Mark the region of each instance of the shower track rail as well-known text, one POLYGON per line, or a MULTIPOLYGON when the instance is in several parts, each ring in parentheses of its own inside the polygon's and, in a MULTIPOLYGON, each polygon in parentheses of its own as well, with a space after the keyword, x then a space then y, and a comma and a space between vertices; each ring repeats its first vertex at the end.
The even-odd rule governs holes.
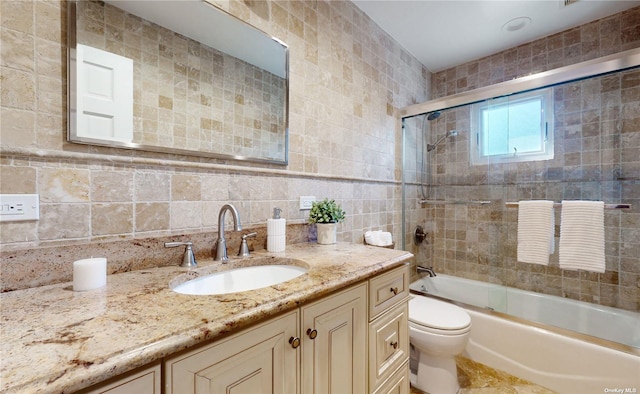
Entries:
MULTIPOLYGON (((605 204, 603 209, 631 209, 633 205, 629 204, 605 204)), ((518 202, 505 202, 505 206, 508 208, 516 208, 520 205, 519 204, 518 202)), ((556 208, 560 208, 562 207, 562 203, 554 203, 553 207, 556 208)))
MULTIPOLYGON (((469 201, 459 200, 420 200, 418 203, 428 205, 488 205, 492 203, 492 201, 484 200, 473 200, 469 201)), ((604 204, 604 209, 610 210, 617 209, 632 209, 632 204, 627 204, 620 203, 618 204, 604 204)), ((518 202, 504 202, 505 206, 508 208, 518 208, 519 204, 518 202)), ((562 203, 554 203, 553 208, 562 208, 562 203)))
POLYGON ((487 205, 492 203, 492 201, 480 200, 473 201, 451 200, 420 200, 419 202, 420 204, 435 205, 487 205))

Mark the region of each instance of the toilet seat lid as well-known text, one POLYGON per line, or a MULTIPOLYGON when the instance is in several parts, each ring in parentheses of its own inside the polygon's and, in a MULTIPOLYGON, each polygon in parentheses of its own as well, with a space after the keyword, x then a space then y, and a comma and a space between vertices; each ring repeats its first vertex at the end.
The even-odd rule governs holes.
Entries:
POLYGON ((420 296, 414 296, 409 302, 409 320, 423 326, 444 330, 458 330, 469 326, 471 322, 469 314, 461 308, 455 305, 428 297, 420 296))

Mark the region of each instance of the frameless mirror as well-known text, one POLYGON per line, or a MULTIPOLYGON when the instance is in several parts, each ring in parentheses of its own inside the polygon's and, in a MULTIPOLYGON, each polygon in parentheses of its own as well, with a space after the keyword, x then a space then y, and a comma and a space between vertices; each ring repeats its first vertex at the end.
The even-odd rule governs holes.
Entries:
POLYGON ((285 44, 202 0, 126 0, 86 1, 69 1, 69 120, 68 141, 76 143, 286 165, 288 156, 288 49, 285 44))

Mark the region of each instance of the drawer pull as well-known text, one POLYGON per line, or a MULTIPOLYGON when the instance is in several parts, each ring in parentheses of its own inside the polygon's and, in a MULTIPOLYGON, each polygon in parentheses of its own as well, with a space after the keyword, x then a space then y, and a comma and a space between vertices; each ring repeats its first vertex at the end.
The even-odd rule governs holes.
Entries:
POLYGON ((309 338, 313 340, 314 339, 317 337, 317 330, 313 329, 313 330, 309 328, 310 329, 307 329, 306 333, 309 337, 309 338))
POLYGON ((398 342, 396 341, 392 341, 394 342, 390 342, 391 347, 393 347, 395 349, 399 348, 398 347, 398 342))
POLYGON ((390 292, 391 292, 395 295, 397 295, 399 292, 398 287, 392 287, 391 289, 390 287, 390 292))
POLYGON ((289 342, 294 349, 299 347, 300 345, 300 338, 296 337, 291 337, 289 340, 289 342))

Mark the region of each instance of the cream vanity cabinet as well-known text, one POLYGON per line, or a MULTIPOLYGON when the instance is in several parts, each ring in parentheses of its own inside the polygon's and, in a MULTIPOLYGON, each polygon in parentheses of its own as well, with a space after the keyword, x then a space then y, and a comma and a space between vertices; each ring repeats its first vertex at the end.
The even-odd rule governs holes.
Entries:
POLYGON ((317 394, 333 392, 358 394, 367 392, 384 393, 408 393, 408 299, 409 267, 404 265, 376 277, 305 305, 297 309, 207 345, 172 356, 165 360, 165 394, 210 393, 288 393, 317 394))

